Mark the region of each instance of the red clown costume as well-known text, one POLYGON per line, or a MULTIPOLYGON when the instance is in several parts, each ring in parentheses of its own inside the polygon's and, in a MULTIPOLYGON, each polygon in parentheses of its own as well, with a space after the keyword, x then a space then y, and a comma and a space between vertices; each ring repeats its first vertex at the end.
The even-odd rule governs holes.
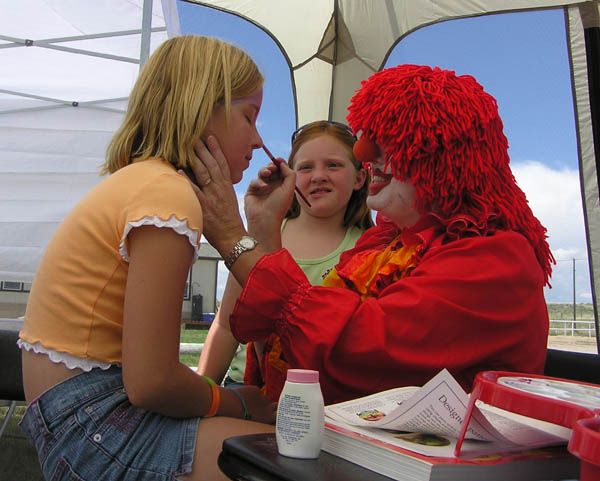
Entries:
POLYGON ((366 231, 353 250, 345 252, 323 286, 312 286, 285 248, 262 258, 253 268, 230 320, 233 333, 242 342, 267 339, 265 352, 260 361, 253 354, 248 357, 246 382, 263 385, 267 396, 276 401, 282 389, 287 368, 318 369, 325 403, 338 402, 398 386, 421 385, 446 367, 468 391, 477 372, 490 369, 540 373, 544 367, 549 318, 543 294, 554 261, 546 241, 546 230, 532 213, 509 168, 508 146, 495 100, 471 77, 427 66, 402 65, 376 73, 365 81, 350 102, 348 122, 361 136, 355 147, 356 157, 367 164, 382 148, 395 179, 413 184, 421 220, 404 230, 379 215, 377 226, 366 231))

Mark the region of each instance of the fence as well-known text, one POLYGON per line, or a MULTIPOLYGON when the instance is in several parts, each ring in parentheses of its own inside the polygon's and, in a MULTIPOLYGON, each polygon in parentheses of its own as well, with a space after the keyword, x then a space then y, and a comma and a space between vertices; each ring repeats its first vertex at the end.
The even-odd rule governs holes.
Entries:
POLYGON ((580 336, 587 337, 595 337, 595 320, 550 320, 550 335, 580 336))

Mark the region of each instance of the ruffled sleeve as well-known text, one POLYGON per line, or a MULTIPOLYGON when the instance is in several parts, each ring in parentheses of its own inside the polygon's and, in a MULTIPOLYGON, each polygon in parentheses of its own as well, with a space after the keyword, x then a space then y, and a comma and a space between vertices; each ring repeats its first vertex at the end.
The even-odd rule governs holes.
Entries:
POLYGON ((162 228, 170 228, 179 234, 186 236, 197 254, 200 245, 202 229, 202 213, 200 205, 188 181, 174 172, 165 172, 153 178, 131 194, 119 220, 119 252, 124 261, 128 261, 128 246, 127 237, 131 229, 145 225, 152 225, 162 228))
POLYGON ((274 253, 263 256, 252 270, 247 280, 246 285, 236 304, 234 311, 230 320, 232 332, 239 341, 245 343, 250 341, 264 339, 275 330, 276 325, 285 330, 284 319, 293 314, 301 303, 304 296, 311 286, 303 272, 286 249, 282 249, 274 253), (257 299, 253 286, 260 286, 260 302, 251 302, 257 299), (244 322, 245 319, 255 319, 252 323, 244 322))

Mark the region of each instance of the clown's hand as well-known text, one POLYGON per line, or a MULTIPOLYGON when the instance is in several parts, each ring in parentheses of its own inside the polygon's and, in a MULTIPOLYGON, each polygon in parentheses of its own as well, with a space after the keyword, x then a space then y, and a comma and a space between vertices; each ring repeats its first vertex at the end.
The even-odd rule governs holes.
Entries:
POLYGON ((260 171, 258 178, 251 181, 245 196, 245 210, 249 233, 258 239, 266 250, 271 251, 279 249, 281 245, 280 227, 284 217, 291 204, 294 194, 294 189, 296 176, 294 171, 288 167, 285 162, 281 162, 278 168, 272 164, 260 171))

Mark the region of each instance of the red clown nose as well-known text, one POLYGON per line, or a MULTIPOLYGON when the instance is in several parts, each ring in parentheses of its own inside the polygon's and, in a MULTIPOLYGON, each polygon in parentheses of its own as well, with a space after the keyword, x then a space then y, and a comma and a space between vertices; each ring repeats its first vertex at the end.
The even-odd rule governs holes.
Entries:
POLYGON ((353 147, 353 152, 355 157, 358 161, 362 163, 365 168, 370 164, 374 162, 376 158, 380 155, 380 150, 378 146, 372 141, 368 139, 363 135, 358 140, 353 147))

